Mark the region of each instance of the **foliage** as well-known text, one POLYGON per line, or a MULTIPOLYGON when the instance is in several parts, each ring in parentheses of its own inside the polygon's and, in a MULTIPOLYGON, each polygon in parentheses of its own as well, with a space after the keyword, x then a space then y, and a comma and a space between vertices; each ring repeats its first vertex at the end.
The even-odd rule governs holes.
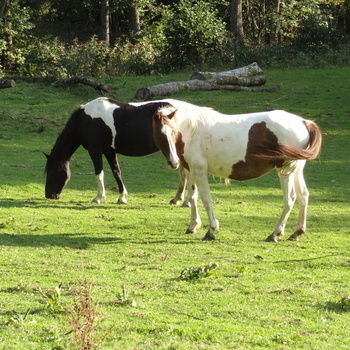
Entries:
POLYGON ((14 0, 9 2, 8 6, 2 19, 0 17, 0 51, 2 54, 0 68, 5 68, 8 70, 14 70, 24 63, 24 57, 28 43, 31 39, 29 32, 33 27, 33 25, 30 21, 29 9, 26 7, 22 7, 19 0, 14 0))
POLYGON ((227 34, 225 30, 225 25, 223 21, 216 16, 216 11, 208 1, 181 0, 169 11, 167 11, 164 17, 164 30, 168 45, 166 54, 170 62, 184 63, 192 63, 201 65, 213 58, 213 54, 218 50, 223 43, 227 34))
POLYGON ((350 7, 345 0, 267 1, 252 0, 243 2, 243 15, 244 41, 238 45, 232 41, 231 34, 227 31, 230 15, 230 1, 224 0, 207 1, 189 0, 174 1, 142 0, 129 1, 121 0, 110 1, 110 14, 111 46, 101 40, 101 30, 100 21, 101 3, 88 0, 80 2, 76 0, 70 1, 15 0, 10 2, 10 6, 0 23, 0 49, 2 53, 0 60, 0 77, 9 72, 38 77, 63 78, 79 75, 90 77, 130 74, 142 74, 165 73, 189 66, 197 66, 201 68, 228 65, 240 65, 257 61, 263 66, 300 64, 307 65, 340 62, 349 62, 345 55, 349 41, 349 19, 350 7), (138 12, 141 31, 133 32, 130 25, 132 8, 138 12))
POLYGON ((113 302, 114 305, 125 306, 129 306, 136 307, 137 305, 136 301, 131 299, 130 298, 125 285, 122 286, 122 291, 118 294, 117 299, 114 301, 113 302))
MULTIPOLYGON (((118 157, 129 196, 127 206, 116 205, 115 181, 106 164, 105 175, 107 198, 100 206, 90 202, 96 194, 96 182, 91 161, 85 149, 79 149, 71 161, 72 178, 57 202, 44 199, 44 152, 49 151, 71 112, 81 104, 100 95, 87 86, 76 86, 64 89, 40 82, 17 81, 16 88, 0 90, 0 147, 1 161, 0 186, 0 233, 0 348, 15 350, 40 349, 73 349, 77 347, 72 330, 70 307, 65 313, 52 313, 43 307, 43 296, 37 292, 39 285, 45 293, 62 282, 61 302, 66 306, 80 303, 72 290, 84 288, 76 280, 90 281, 93 287, 89 293, 92 308, 100 315, 94 318, 91 336, 98 349, 205 349, 226 350, 231 348, 248 350, 283 349, 307 350, 312 349, 348 350, 350 312, 344 310, 342 298, 349 295, 349 206, 350 202, 348 150, 350 146, 349 89, 346 79, 350 74, 350 67, 295 68, 265 69, 268 87, 281 84, 281 90, 270 93, 250 93, 222 91, 185 91, 174 98, 214 108, 226 113, 241 113, 275 109, 283 109, 316 121, 323 129, 324 143, 320 160, 309 161, 304 172, 311 196, 308 214, 308 231, 299 242, 285 241, 284 236, 279 244, 272 244, 261 241, 270 233, 280 214, 282 199, 277 176, 273 173, 255 180, 224 185, 209 176, 216 213, 221 225, 215 242, 201 242, 205 229, 194 235, 184 235, 189 217, 189 209, 168 205, 169 200, 174 194, 178 174, 168 168, 162 155, 157 153, 146 157, 118 157), (214 260, 220 265, 215 276, 199 279, 200 283, 173 282, 183 269, 204 264, 214 260), (137 300, 137 308, 114 305, 123 284, 127 289, 127 300, 137 300), (44 132, 37 133, 39 125, 44 125, 44 132)), ((131 101, 138 86, 185 79, 189 71, 164 75, 152 76, 110 77, 106 82, 114 89, 106 96, 123 101, 131 101)), ((293 209, 287 231, 292 232, 299 213, 293 209)), ((200 206, 203 225, 207 225, 204 208, 200 206)), ((80 325, 85 324, 90 317, 80 318, 80 325)))
POLYGON ((218 264, 214 262, 210 262, 210 263, 199 266, 195 266, 186 268, 181 271, 179 278, 179 280, 190 281, 195 281, 201 278, 206 277, 213 274, 213 270, 217 268, 219 266, 218 264))
POLYGON ((51 312, 54 313, 64 312, 65 308, 62 304, 61 292, 62 293, 61 285, 60 285, 50 290, 44 291, 43 292, 42 288, 38 288, 38 290, 43 297, 44 298, 43 303, 45 304, 45 308, 51 312))

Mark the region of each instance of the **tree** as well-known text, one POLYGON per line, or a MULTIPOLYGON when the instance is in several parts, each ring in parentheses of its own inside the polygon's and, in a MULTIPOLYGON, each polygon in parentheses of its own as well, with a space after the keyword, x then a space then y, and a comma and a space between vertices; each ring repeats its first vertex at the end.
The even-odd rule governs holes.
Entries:
POLYGON ((243 25, 242 4, 242 0, 231 0, 230 7, 230 30, 233 36, 233 39, 236 44, 240 44, 243 43, 244 37, 243 25))
POLYGON ((110 43, 110 11, 109 0, 102 0, 101 3, 101 22, 102 40, 104 40, 109 47, 110 43))

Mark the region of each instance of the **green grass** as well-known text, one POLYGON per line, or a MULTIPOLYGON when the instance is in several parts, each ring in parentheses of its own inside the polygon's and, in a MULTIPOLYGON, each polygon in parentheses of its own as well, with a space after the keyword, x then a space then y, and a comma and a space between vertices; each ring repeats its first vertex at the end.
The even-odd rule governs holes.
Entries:
MULTIPOLYGON (((228 114, 271 109, 284 109, 314 120, 323 128, 324 145, 320 159, 308 163, 305 173, 311 196, 308 218, 308 233, 298 242, 282 241, 276 245, 262 241, 273 229, 281 210, 282 199, 276 174, 272 173, 256 180, 226 186, 217 179, 210 178, 216 213, 221 225, 217 242, 201 242, 205 227, 196 235, 184 235, 189 219, 189 209, 167 205, 177 185, 177 173, 168 169, 160 154, 139 158, 120 157, 123 175, 129 194, 127 206, 116 206, 117 191, 111 175, 106 168, 107 199, 100 205, 89 203, 97 191, 92 165, 85 151, 81 149, 75 154, 72 163, 72 178, 59 201, 44 200, 44 152, 49 152, 57 135, 72 110, 82 103, 97 96, 95 91, 86 87, 76 87, 66 90, 39 83, 17 82, 17 87, 0 92, 0 349, 76 349, 70 321, 76 296, 73 291, 82 283, 92 283, 92 296, 98 314, 94 335, 97 349, 109 349, 349 349, 350 309, 344 298, 350 295, 349 281, 350 193, 350 105, 349 66, 318 69, 267 70, 268 86, 282 84, 282 89, 273 93, 192 92, 179 94, 173 97, 198 104, 210 106, 228 114), (208 276, 204 274, 193 280, 181 280, 180 275, 183 270, 205 265, 211 262, 219 264, 208 276)), ((137 88, 163 81, 187 79, 189 73, 166 76, 116 78, 109 81, 114 89, 110 97, 126 101, 131 100, 137 88)), ((297 213, 293 210, 286 233, 293 232, 297 213)), ((201 206, 202 221, 207 225, 207 218, 201 206)))

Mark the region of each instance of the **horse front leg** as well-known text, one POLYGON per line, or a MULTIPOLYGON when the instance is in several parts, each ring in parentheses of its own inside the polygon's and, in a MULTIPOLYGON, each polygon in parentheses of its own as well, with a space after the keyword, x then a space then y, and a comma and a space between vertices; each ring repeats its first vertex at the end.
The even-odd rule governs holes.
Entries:
MULTIPOLYGON (((179 183, 177 191, 174 198, 170 200, 170 204, 178 205, 182 201, 184 200, 184 194, 186 189, 187 181, 187 175, 186 171, 184 167, 180 166, 179 171, 179 183)), ((183 202, 182 207, 190 207, 189 195, 187 195, 187 199, 183 202)))
POLYGON ((200 228, 202 224, 198 208, 198 191, 197 187, 195 183, 191 178, 189 175, 188 194, 188 199, 190 203, 191 211, 191 219, 190 224, 186 230, 186 234, 189 234, 194 233, 200 228))
POLYGON ((94 166, 95 172, 98 188, 97 194, 95 198, 91 200, 94 203, 100 204, 102 200, 106 195, 105 191, 104 178, 103 166, 102 157, 102 153, 98 151, 94 150, 88 150, 89 154, 94 166))
POLYGON ((272 234, 267 237, 266 240, 268 242, 278 242, 278 238, 284 234, 284 230, 289 216, 294 204, 296 197, 295 191, 294 180, 295 173, 293 172, 286 175, 282 174, 281 171, 278 174, 280 181, 283 194, 283 198, 284 206, 279 220, 272 234))
POLYGON ((203 204, 206 210, 209 221, 209 228, 202 240, 208 241, 215 240, 215 234, 219 229, 219 223, 215 216, 213 208, 212 199, 210 192, 210 189, 208 179, 207 171, 203 169, 195 170, 195 180, 197 184, 199 193, 203 204))
POLYGON ((121 172, 117 157, 115 152, 112 148, 104 153, 106 157, 112 171, 112 172, 117 184, 119 193, 119 197, 117 201, 118 204, 126 204, 127 202, 126 196, 128 193, 126 188, 122 180, 121 172))

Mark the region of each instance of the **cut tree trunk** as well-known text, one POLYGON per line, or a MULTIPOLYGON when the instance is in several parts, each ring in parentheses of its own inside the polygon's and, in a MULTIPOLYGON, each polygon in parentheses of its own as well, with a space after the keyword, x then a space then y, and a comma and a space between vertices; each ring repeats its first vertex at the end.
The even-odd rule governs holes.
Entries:
POLYGON ((265 89, 254 87, 265 84, 266 78, 263 72, 255 62, 253 64, 233 70, 221 72, 197 72, 192 75, 191 80, 175 82, 171 82, 138 89, 136 93, 136 98, 139 99, 146 100, 156 96, 168 96, 182 91, 191 90, 223 90, 238 91, 261 92, 269 92, 274 91, 280 87, 274 87, 265 89))
POLYGON ((227 85, 254 86, 257 86, 265 84, 266 78, 262 70, 255 61, 254 63, 250 64, 250 65, 235 69, 227 71, 219 72, 195 72, 191 77, 191 79, 208 80, 214 79, 218 84, 227 85))
POLYGON ((238 91, 253 92, 273 92, 278 90, 281 86, 275 86, 268 88, 251 87, 247 86, 231 85, 221 85, 216 83, 215 80, 188 80, 190 81, 171 82, 138 89, 136 93, 136 99, 146 100, 151 98, 155 96, 167 96, 183 91, 190 90, 202 90, 206 91, 217 90, 238 91))
POLYGON ((4 80, 0 80, 0 89, 7 88, 15 87, 16 85, 15 81, 11 79, 2 79, 4 80))

